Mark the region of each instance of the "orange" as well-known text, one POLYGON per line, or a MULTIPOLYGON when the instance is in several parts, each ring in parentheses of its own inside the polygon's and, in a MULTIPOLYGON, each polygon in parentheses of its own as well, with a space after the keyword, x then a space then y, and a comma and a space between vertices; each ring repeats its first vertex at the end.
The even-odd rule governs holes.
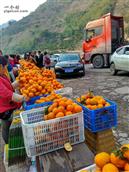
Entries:
POLYGON ((63 112, 59 112, 56 114, 56 118, 63 117, 64 117, 64 113, 63 112))
POLYGON ((55 117, 54 113, 53 112, 50 112, 49 114, 48 112, 47 119, 54 119, 55 117))
POLYGON ((30 97, 34 97, 34 93, 31 92, 27 95, 30 97))
POLYGON ((63 96, 62 101, 67 101, 68 100, 65 96, 64 98, 63 96))
POLYGON ((124 169, 125 171, 129 171, 129 163, 126 163, 124 169))
POLYGON ((42 86, 38 85, 40 86, 37 87, 38 91, 42 91, 42 86))
POLYGON ((66 111, 65 114, 67 116, 72 114, 72 112, 70 111, 66 111))
POLYGON ((48 112, 52 112, 53 108, 52 104, 50 107, 49 105, 48 112))
POLYGON ((73 103, 73 101, 69 99, 66 101, 66 105, 69 105, 73 103))
POLYGON ((86 105, 90 105, 90 98, 89 98, 85 101, 86 105))
POLYGON ((82 112, 82 107, 76 104, 75 106, 74 104, 74 108, 73 112, 76 113, 82 112))
POLYGON ((58 108, 54 108, 52 112, 54 113, 55 116, 59 111, 58 110, 58 108))
POLYGON ((61 106, 65 107, 67 105, 66 102, 65 103, 62 99, 59 103, 59 106, 61 106))
POLYGON ((63 106, 59 106, 58 108, 58 112, 64 112, 65 108, 63 106))
POLYGON ((97 105, 92 105, 91 108, 91 110, 93 110, 97 109, 97 105))
MULTIPOLYGON (((105 152, 102 152, 98 154, 95 156, 95 162, 98 167, 101 168, 106 164, 110 162, 110 155, 109 154, 105 152)), ((111 171, 110 170, 110 172, 111 172, 111 171)))
POLYGON ((117 156, 113 153, 112 152, 110 156, 111 162, 112 163, 117 167, 120 168, 124 168, 124 167, 126 163, 127 162, 121 159, 119 158, 121 157, 117 156))
POLYGON ((103 166, 105 167, 102 168, 102 172, 119 172, 118 168, 113 164, 109 163, 103 166))
POLYGON ((72 112, 74 108, 74 106, 72 105, 67 105, 66 109, 67 111, 71 111, 72 112))
POLYGON ((110 103, 106 102, 105 106, 110 106, 110 103))
POLYGON ((97 108, 103 108, 103 104, 99 104, 98 103, 97 108))

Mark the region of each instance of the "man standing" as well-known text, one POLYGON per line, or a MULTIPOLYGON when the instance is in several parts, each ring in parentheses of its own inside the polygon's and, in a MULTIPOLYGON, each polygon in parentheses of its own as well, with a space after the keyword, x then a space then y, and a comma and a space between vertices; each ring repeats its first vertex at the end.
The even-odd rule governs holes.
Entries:
POLYGON ((40 50, 39 52, 38 50, 38 56, 36 57, 37 65, 40 69, 41 68, 43 67, 43 55, 40 50))

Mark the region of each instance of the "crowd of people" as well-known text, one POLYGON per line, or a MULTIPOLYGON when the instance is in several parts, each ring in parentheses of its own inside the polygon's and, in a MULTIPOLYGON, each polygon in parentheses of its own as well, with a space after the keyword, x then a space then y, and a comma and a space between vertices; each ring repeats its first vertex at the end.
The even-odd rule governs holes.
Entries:
MULTIPOLYGON (((18 66, 20 58, 20 56, 18 55, 3 55, 2 51, 0 49, 0 116, 2 127, 2 137, 6 144, 8 144, 9 130, 10 126, 12 122, 12 115, 14 110, 21 107, 23 101, 28 101, 28 98, 24 96, 17 92, 17 89, 19 85, 19 82, 15 80, 15 78, 18 74, 18 66)), ((50 65, 51 63, 49 54, 46 52, 42 53, 41 51, 38 51, 38 54, 35 50, 34 52, 25 53, 24 58, 25 60, 29 61, 33 61, 39 68, 43 68, 44 67, 48 69, 50 69, 50 65)))
POLYGON ((32 52, 26 53, 25 52, 24 59, 28 60, 32 60, 39 68, 46 67, 44 68, 50 69, 51 63, 50 56, 46 51, 43 53, 40 51, 36 52, 36 51, 32 52))

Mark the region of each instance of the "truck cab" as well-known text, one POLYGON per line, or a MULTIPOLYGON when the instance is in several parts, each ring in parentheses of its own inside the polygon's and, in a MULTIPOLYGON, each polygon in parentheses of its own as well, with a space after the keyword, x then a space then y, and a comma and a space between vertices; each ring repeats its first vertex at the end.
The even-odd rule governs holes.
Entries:
POLYGON ((105 66, 109 66, 110 56, 116 49, 122 45, 123 45, 124 39, 124 30, 123 17, 115 16, 114 16, 109 13, 99 19, 92 21, 88 23, 87 24, 84 30, 85 34, 85 38, 83 42, 83 47, 84 57, 83 57, 86 63, 89 62, 93 64, 94 68, 101 68, 105 66))

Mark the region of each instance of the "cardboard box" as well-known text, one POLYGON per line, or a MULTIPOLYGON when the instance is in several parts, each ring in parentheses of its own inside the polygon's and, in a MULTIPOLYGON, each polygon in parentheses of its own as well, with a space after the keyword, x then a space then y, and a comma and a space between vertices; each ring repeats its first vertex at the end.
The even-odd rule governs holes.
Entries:
POLYGON ((115 148, 115 140, 113 134, 112 129, 105 130, 100 132, 93 133, 87 129, 85 129, 85 136, 86 140, 85 138, 86 143, 93 153, 96 153, 94 154, 104 151, 109 153, 112 152, 115 148))

